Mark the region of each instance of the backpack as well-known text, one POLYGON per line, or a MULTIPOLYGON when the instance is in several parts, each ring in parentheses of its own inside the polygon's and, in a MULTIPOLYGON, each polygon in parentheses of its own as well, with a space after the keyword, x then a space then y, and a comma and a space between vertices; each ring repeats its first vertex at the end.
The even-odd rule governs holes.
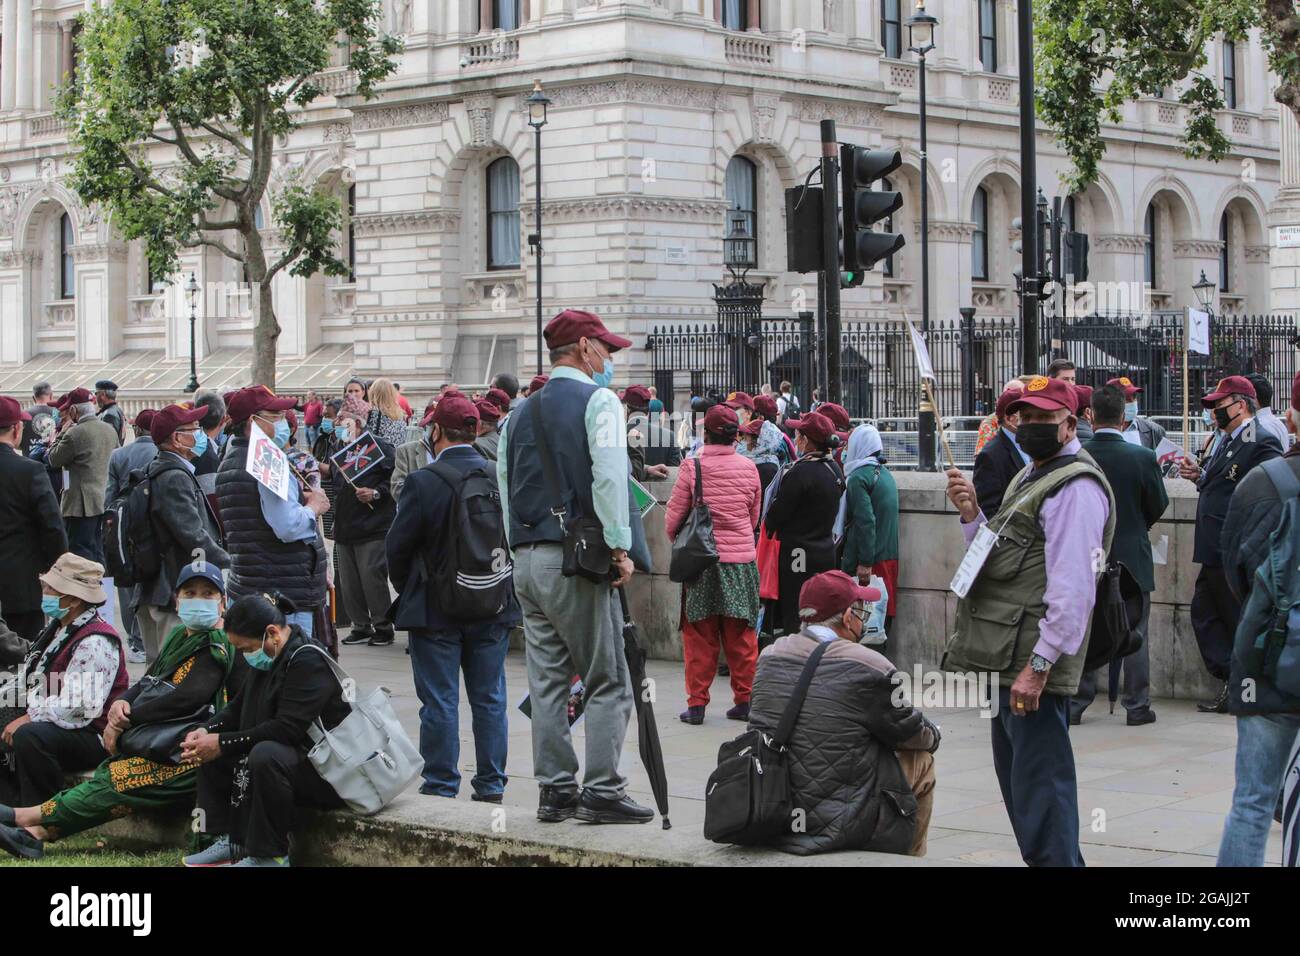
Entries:
POLYGON ((118 588, 130 587, 153 580, 162 570, 162 547, 151 514, 151 487, 153 478, 167 470, 185 470, 181 463, 164 461, 151 477, 147 467, 131 471, 126 490, 109 505, 104 521, 103 538, 106 577, 111 577, 118 588))
POLYGON ((449 485, 453 491, 448 540, 440 552, 429 579, 443 614, 455 620, 474 621, 492 618, 505 609, 513 598, 512 565, 507 540, 498 484, 486 467, 478 467, 463 475, 446 463, 436 462, 426 467, 449 485))
POLYGON ((1251 593, 1238 626, 1240 631, 1253 636, 1247 662, 1250 675, 1261 675, 1290 697, 1300 697, 1300 544, 1300 485, 1285 459, 1278 458, 1263 462, 1260 466, 1277 490, 1282 502, 1282 508, 1277 525, 1270 536, 1268 552, 1256 572, 1251 593))

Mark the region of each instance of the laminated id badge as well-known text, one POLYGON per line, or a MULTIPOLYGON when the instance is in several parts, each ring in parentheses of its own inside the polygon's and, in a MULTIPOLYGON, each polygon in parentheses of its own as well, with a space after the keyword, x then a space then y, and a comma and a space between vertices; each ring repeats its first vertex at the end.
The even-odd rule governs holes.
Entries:
POLYGON ((985 524, 980 527, 968 548, 950 584, 951 591, 959 597, 964 598, 968 593, 999 536, 985 524))

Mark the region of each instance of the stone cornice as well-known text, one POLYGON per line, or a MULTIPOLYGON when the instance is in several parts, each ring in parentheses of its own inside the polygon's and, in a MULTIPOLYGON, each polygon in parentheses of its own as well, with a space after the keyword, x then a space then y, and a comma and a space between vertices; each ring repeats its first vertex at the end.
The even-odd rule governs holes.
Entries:
POLYGON ((834 119, 838 126, 846 126, 858 128, 880 128, 882 124, 882 111, 876 107, 849 103, 811 99, 800 99, 797 105, 797 117, 806 122, 819 122, 824 119, 834 119))
POLYGON ((1268 263, 1270 260, 1270 246, 1266 245, 1252 245, 1245 248, 1245 261, 1249 263, 1268 263))
MULTIPOLYGON (((719 108, 719 95, 715 87, 697 86, 642 79, 615 79, 546 88, 547 95, 552 99, 552 107, 560 108, 598 105, 615 102, 636 102, 657 105, 668 105, 714 111, 719 108)), ((521 93, 515 97, 515 110, 526 111, 525 99, 531 94, 521 93)))
POLYGON ((1098 252, 1111 253, 1121 252, 1128 253, 1136 253, 1141 252, 1145 249, 1146 239, 1145 235, 1121 234, 1111 234, 1096 237, 1096 243, 1095 247, 1098 252))
MULTIPOLYGON (((930 238, 938 241, 961 242, 971 241, 973 237, 975 226, 974 222, 950 221, 936 221, 930 221, 929 232, 930 238)), ((919 222, 916 226, 916 231, 919 235, 919 222)))
POLYGON ((459 210, 449 209, 427 209, 391 213, 369 214, 359 214, 352 219, 354 233, 357 237, 422 233, 445 232, 458 228, 461 216, 459 210))
POLYGON ((1186 239, 1172 242, 1173 255, 1178 258, 1218 258, 1223 248, 1222 240, 1186 239))
MULTIPOLYGON (((639 196, 617 196, 543 201, 543 221, 583 221, 617 219, 633 220, 638 219, 703 222, 719 222, 725 215, 728 207, 725 200, 693 200, 663 197, 639 196)), ((525 218, 530 224, 534 217, 534 206, 530 203, 521 208, 525 218)))
POLYGON ((445 310, 417 310, 412 311, 389 313, 353 312, 352 319, 354 325, 389 325, 423 323, 428 323, 439 329, 446 316, 445 310))
POLYGON ((433 125, 445 121, 449 114, 448 104, 444 102, 427 103, 375 108, 354 107, 353 129, 357 131, 366 131, 399 127, 433 125))
POLYGON ((90 243, 72 246, 71 253, 75 263, 89 263, 105 261, 125 261, 128 256, 128 246, 124 243, 90 243))

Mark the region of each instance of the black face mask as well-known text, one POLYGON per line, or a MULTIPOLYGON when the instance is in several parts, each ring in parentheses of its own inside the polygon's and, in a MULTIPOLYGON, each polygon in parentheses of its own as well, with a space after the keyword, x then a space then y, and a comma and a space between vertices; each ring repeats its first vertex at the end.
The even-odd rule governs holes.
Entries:
POLYGON ((1059 437, 1059 423, 1025 423, 1021 422, 1016 432, 1016 440, 1020 447, 1035 461, 1042 461, 1052 457, 1060 451, 1064 444, 1059 437))
POLYGON ((1228 410, 1232 405, 1216 407, 1213 411, 1217 425, 1221 429, 1227 429, 1231 420, 1231 416, 1228 410))

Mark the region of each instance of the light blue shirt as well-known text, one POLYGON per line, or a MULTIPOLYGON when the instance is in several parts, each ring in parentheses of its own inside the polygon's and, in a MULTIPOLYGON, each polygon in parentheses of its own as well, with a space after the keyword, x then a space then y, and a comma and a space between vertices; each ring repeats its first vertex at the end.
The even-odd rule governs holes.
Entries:
POLYGON ((318 532, 315 512, 300 503, 301 483, 291 474, 288 499, 284 501, 259 481, 258 486, 262 515, 279 539, 286 543, 315 540, 318 532))
MULTIPOLYGON (((628 459, 624 410, 617 394, 610 388, 597 388, 592 394, 585 409, 584 422, 592 463, 592 497, 597 519, 601 522, 605 543, 612 549, 627 549, 631 547, 631 534, 628 491, 628 459)), ((509 515, 508 453, 509 424, 508 420, 501 433, 497 464, 497 473, 503 513, 509 515)), ((594 386, 594 381, 583 372, 568 366, 558 366, 551 371, 551 379, 569 379, 594 386)))
POLYGON ((1009 429, 1003 429, 1004 433, 1022 459, 1024 464, 1028 465, 1031 461, 1030 456, 1023 451, 1019 445, 1015 433, 1009 429))

